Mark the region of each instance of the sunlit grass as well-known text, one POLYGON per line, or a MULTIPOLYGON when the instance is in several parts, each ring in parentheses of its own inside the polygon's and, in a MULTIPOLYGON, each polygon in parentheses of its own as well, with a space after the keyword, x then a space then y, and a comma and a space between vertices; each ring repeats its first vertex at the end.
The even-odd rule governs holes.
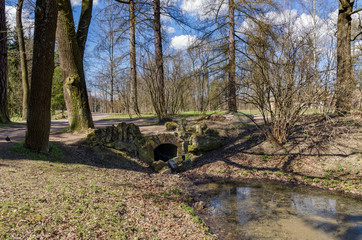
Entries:
POLYGON ((132 118, 127 114, 123 113, 119 113, 115 114, 112 114, 107 116, 101 119, 106 120, 116 120, 120 119, 125 120, 131 119, 149 118, 156 118, 157 116, 155 114, 151 113, 142 113, 140 117, 136 115, 132 115, 132 118))
POLYGON ((261 114, 259 110, 255 109, 244 109, 242 110, 238 110, 238 114, 239 113, 250 115, 259 115, 261 114))
MULTIPOLYGON (((65 164, 61 162, 54 162, 48 163, 48 159, 44 161, 10 161, 6 167, 0 167, 0 184, 1 188, 0 195, 0 239, 47 239, 51 238, 74 239, 165 239, 166 233, 169 239, 180 239, 175 236, 189 229, 188 235, 184 239, 213 239, 205 231, 206 227, 201 220, 196 222, 197 215, 191 216, 180 207, 188 198, 184 191, 173 184, 165 186, 157 183, 164 182, 170 178, 165 176, 151 177, 144 173, 117 169, 98 168, 81 164, 65 164), (168 224, 168 230, 164 230, 166 224, 168 224)), ((18 145, 15 149, 32 159, 29 152, 18 145)))
POLYGON ((11 151, 23 154, 29 158, 35 160, 43 160, 55 162, 57 161, 61 161, 64 157, 64 155, 57 145, 52 142, 49 142, 49 153, 47 154, 40 153, 34 152, 28 149, 23 146, 24 142, 22 142, 22 141, 11 147, 11 151))
MULTIPOLYGON (((131 119, 128 114, 123 113, 119 113, 117 114, 112 114, 105 117, 102 119, 109 120, 125 120, 134 119, 153 118, 157 118, 157 115, 153 113, 145 113, 140 116, 133 115, 131 119)), ((185 111, 187 112, 182 112, 172 116, 172 118, 182 118, 195 117, 204 115, 219 114, 225 114, 228 112, 226 111, 209 111, 205 112, 199 111, 185 111)), ((240 109, 237 114, 256 115, 261 115, 261 112, 257 109, 240 109)), ((309 109, 304 112, 305 115, 323 113, 322 110, 318 109, 309 109)))

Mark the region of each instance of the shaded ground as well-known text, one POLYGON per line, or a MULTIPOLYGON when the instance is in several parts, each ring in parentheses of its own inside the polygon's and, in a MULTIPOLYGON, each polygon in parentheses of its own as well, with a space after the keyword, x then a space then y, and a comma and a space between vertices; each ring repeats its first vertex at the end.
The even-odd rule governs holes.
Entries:
POLYGON ((266 141, 264 137, 256 127, 251 126, 241 128, 237 125, 231 125, 224 129, 225 135, 229 136, 227 145, 222 149, 207 153, 199 157, 193 169, 184 174, 193 181, 206 181, 211 180, 236 181, 248 179, 266 179, 288 183, 308 185, 335 191, 339 191, 362 197, 362 121, 359 117, 337 118, 326 120, 319 116, 308 116, 298 126, 296 133, 291 136, 290 142, 282 148, 274 146, 266 141))
MULTIPOLYGON (((190 183, 185 179, 177 175, 169 175, 153 174, 148 167, 137 160, 127 156, 122 157, 110 151, 79 145, 77 141, 85 135, 75 135, 62 131, 64 124, 57 121, 52 124, 51 138, 53 142, 49 156, 35 154, 23 149, 17 141, 23 140, 24 124, 16 124, 6 128, 0 129, 0 135, 7 134, 12 138, 12 142, 0 142, 0 239, 180 239, 211 239, 208 229, 187 204, 190 200, 190 195, 187 191, 187 187, 190 183)), ((111 121, 96 121, 96 126, 107 124, 111 121)))
MULTIPOLYGON (((308 185, 344 192, 358 196, 362 196, 361 181, 361 155, 362 147, 361 120, 353 118, 340 118, 324 120, 319 117, 311 117, 300 123, 297 133, 293 135, 291 143, 284 148, 277 148, 268 144, 256 127, 237 121, 206 121, 209 127, 218 128, 227 139, 226 145, 222 148, 205 154, 197 159, 192 169, 176 175, 153 174, 148 166, 125 154, 115 153, 108 149, 91 148, 78 143, 86 134, 73 134, 65 131, 67 125, 66 121, 53 121, 50 140, 54 142, 53 151, 49 156, 38 156, 25 151, 17 143, 24 140, 25 132, 25 125, 21 123, 0 128, 0 208, 0 239, 16 238, 27 239, 39 238, 70 239, 207 239, 211 238, 203 221, 196 216, 188 204, 195 207, 197 212, 202 211, 204 199, 194 184, 210 181, 225 181, 266 180, 308 185), (5 142, 6 134, 11 138, 12 142, 5 142)), ((149 134, 166 131, 163 125, 155 125, 153 119, 131 120, 138 125, 144 134, 149 134)), ((105 115, 95 115, 95 124, 98 128, 121 122, 116 120, 101 120, 105 115)))

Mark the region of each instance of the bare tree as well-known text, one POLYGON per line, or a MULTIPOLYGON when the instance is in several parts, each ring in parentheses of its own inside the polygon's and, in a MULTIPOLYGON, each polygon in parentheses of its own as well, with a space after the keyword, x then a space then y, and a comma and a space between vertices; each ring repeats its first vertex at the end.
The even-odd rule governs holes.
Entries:
POLYGON ((138 104, 138 91, 137 87, 138 83, 137 78, 137 74, 136 53, 136 34, 135 36, 136 28, 135 3, 134 0, 130 0, 129 11, 129 21, 130 21, 129 25, 130 57, 130 68, 131 90, 131 104, 134 112, 138 115, 140 115, 140 112, 138 104))
POLYGON ((115 13, 109 8, 104 8, 102 14, 102 19, 98 19, 97 24, 99 28, 99 34, 101 39, 97 45, 97 55, 103 61, 102 68, 100 71, 101 76, 105 81, 109 82, 107 94, 108 93, 110 97, 110 110, 113 114, 114 110, 114 97, 115 87, 117 75, 117 68, 119 64, 117 61, 116 53, 117 45, 118 33, 116 13, 115 13), (102 56, 104 52, 106 56, 102 56))
POLYGON ((228 104, 228 111, 232 113, 236 113, 237 111, 236 98, 236 93, 235 72, 236 67, 235 64, 235 17, 234 13, 235 5, 234 0, 229 0, 228 4, 229 14, 229 37, 228 60, 229 58, 228 67, 228 100, 227 98, 228 104))
POLYGON ((165 74, 166 78, 165 85, 165 90, 167 102, 167 107, 171 115, 174 115, 179 112, 180 109, 185 102, 185 100, 190 93, 190 85, 188 77, 187 70, 185 67, 185 60, 180 53, 176 54, 168 57, 169 60, 165 62, 165 74))
POLYGON ((193 95, 195 99, 195 103, 194 105, 198 111, 205 112, 207 109, 210 101, 209 97, 209 86, 210 76, 213 70, 211 64, 213 63, 214 59, 213 53, 209 44, 203 44, 195 42, 194 45, 189 48, 186 55, 189 59, 191 67, 190 72, 190 76, 192 83, 192 87, 193 91, 197 91, 193 95))
POLYGON ((274 144, 281 146, 286 142, 289 135, 293 132, 295 124, 310 105, 317 102, 318 97, 321 93, 318 84, 320 80, 316 75, 315 65, 313 61, 313 39, 310 33, 305 33, 304 38, 298 37, 298 33, 291 30, 289 20, 281 25, 276 26, 272 23, 268 23, 268 19, 261 21, 254 19, 255 23, 254 27, 247 32, 247 51, 245 54, 249 61, 249 72, 245 81, 245 87, 249 89, 245 94, 246 103, 251 103, 258 108, 262 115, 264 122, 264 126, 260 127, 267 139, 274 144))
POLYGON ((57 11, 58 1, 37 0, 36 4, 35 17, 34 43, 31 85, 29 104, 29 108, 26 134, 24 146, 32 150, 39 152, 48 152, 49 150, 48 141, 49 143, 50 121, 51 91, 52 83, 52 79, 54 68, 54 59, 55 37, 57 18, 57 11))
POLYGON ((29 87, 28 74, 28 70, 26 57, 26 53, 24 35, 22 20, 22 12, 24 0, 18 0, 16 12, 16 28, 19 44, 19 50, 20 60, 21 70, 22 82, 23 92, 22 113, 22 117, 25 121, 26 120, 28 113, 29 91, 30 85, 29 87))
POLYGON ((136 25, 135 6, 135 2, 136 1, 132 0, 127 1, 115 0, 121 3, 125 3, 129 4, 129 36, 130 58, 130 69, 131 91, 131 103, 133 111, 138 115, 140 115, 140 112, 138 104, 138 91, 137 87, 138 83, 137 78, 137 74, 136 53, 136 25))
POLYGON ((5 1, 1 1, 0 6, 0 123, 6 123, 10 121, 8 114, 7 103, 7 33, 6 29, 5 8, 5 1))
POLYGON ((69 129, 80 131, 85 131, 90 128, 94 127, 89 105, 83 66, 83 57, 85 44, 87 37, 88 29, 91 18, 92 0, 83 0, 82 5, 82 9, 77 34, 75 31, 73 16, 70 0, 60 0, 59 2, 57 35, 56 35, 62 71, 63 81, 64 95, 68 113, 69 129))

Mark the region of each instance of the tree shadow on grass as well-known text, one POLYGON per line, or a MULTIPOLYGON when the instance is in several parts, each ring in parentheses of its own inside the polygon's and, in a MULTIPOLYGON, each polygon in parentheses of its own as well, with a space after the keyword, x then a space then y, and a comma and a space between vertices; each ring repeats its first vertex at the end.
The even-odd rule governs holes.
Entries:
MULTIPOLYGON (((249 170, 280 172, 288 174, 292 174, 306 178, 317 178, 309 174, 303 173, 293 170, 293 165, 305 158, 313 158, 324 157, 333 158, 337 157, 342 158, 347 158, 360 153, 352 147, 346 145, 342 146, 346 152, 341 151, 329 152, 324 149, 330 145, 331 138, 336 139, 344 139, 346 132, 356 132, 362 126, 357 122, 348 122, 350 127, 344 126, 346 119, 335 119, 332 123, 318 117, 308 118, 297 126, 295 133, 291 136, 290 143, 287 147, 278 149, 273 152, 256 151, 257 147, 267 140, 264 135, 254 126, 245 126, 243 130, 238 129, 239 133, 234 137, 230 137, 222 148, 206 153, 195 160, 192 169, 199 168, 204 165, 219 161, 221 161, 229 165, 240 169, 249 170), (253 161, 259 161, 264 158, 267 163, 269 157, 273 159, 273 163, 267 166, 261 162, 259 166, 255 164, 249 164, 253 161), (318 138, 318 142, 310 140, 318 138), (238 160, 239 159, 249 159, 248 161, 238 160), (303 135, 309 130, 306 137, 303 135)), ((321 179, 336 179, 350 175, 345 171, 336 171, 332 174, 324 176, 317 176, 321 179)), ((227 129, 226 133, 231 135, 237 129, 227 129)), ((350 177, 350 180, 357 180, 358 176, 354 178, 350 177)))
POLYGON ((152 173, 152 171, 147 165, 142 163, 135 158, 133 158, 127 155, 122 156, 106 148, 94 147, 83 145, 80 142, 70 145, 65 144, 61 142, 50 142, 50 149, 48 154, 45 154, 33 152, 23 147, 23 142, 18 142, 20 143, 13 144, 5 151, 0 152, 0 158, 3 158, 3 161, 30 160, 34 160, 43 161, 51 163, 74 164, 79 164, 92 166, 101 168, 114 169, 122 169, 148 173, 152 173))

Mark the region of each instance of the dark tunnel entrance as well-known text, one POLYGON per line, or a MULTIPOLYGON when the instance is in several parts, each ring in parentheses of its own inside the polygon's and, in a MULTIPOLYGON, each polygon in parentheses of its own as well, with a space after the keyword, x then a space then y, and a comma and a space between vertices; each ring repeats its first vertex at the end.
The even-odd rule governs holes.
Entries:
POLYGON ((177 156, 177 146, 176 146, 172 144, 162 144, 160 145, 154 149, 154 157, 155 161, 161 160, 166 161, 167 161, 177 156))

